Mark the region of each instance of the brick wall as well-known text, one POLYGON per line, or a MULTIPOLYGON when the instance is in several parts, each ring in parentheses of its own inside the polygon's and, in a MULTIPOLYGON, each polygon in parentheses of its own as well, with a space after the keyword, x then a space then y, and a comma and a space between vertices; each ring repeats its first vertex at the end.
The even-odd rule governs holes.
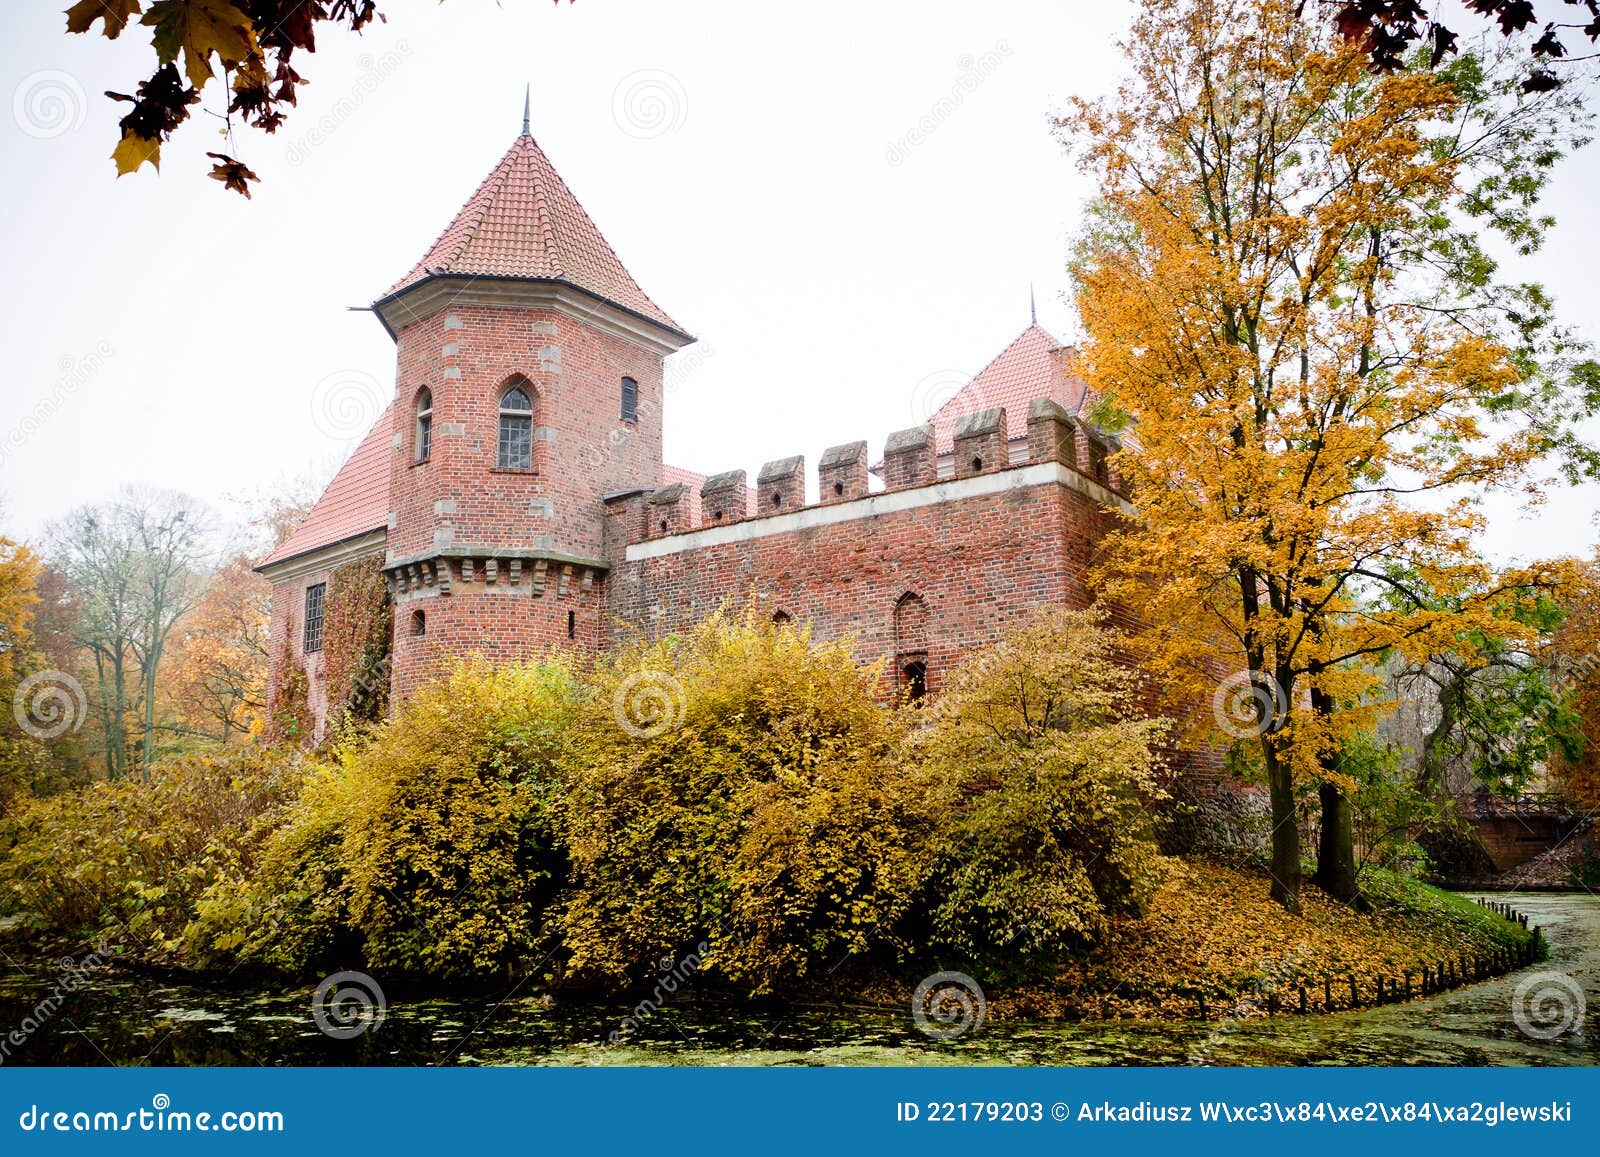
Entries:
POLYGON ((403 328, 397 336, 397 444, 392 447, 390 557, 409 558, 438 549, 543 548, 582 558, 600 555, 603 495, 630 485, 656 485, 661 477, 662 356, 547 310, 453 306, 403 328), (512 378, 521 376, 534 399, 532 469, 507 472, 496 467, 500 399, 512 378), (415 397, 425 385, 433 399, 433 447, 428 462, 416 463, 415 397), (638 382, 638 421, 626 424, 620 417, 620 381, 625 375, 638 382))
POLYGON ((323 676, 321 651, 308 653, 303 650, 305 594, 308 587, 327 582, 328 570, 320 570, 275 583, 273 589, 272 615, 269 627, 269 696, 281 687, 285 657, 299 663, 308 676, 308 702, 316 735, 320 737, 326 725, 327 691, 323 676))
POLYGON ((395 641, 392 694, 402 699, 430 678, 443 673, 465 657, 482 657, 495 665, 528 659, 553 650, 572 650, 588 656, 602 646, 602 586, 592 570, 586 582, 581 568, 559 566, 548 568, 542 581, 536 581, 531 568, 526 568, 513 583, 509 569, 498 568, 492 583, 480 564, 470 585, 456 581, 450 594, 443 593, 437 581, 397 595, 395 607, 395 641))

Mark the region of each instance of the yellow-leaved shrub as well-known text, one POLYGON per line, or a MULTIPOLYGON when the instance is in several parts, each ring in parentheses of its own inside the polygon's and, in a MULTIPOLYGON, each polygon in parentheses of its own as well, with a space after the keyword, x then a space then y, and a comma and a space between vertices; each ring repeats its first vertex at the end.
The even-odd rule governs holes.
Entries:
POLYGON ((767 622, 751 610, 740 616, 718 614, 689 632, 625 649, 600 664, 580 727, 582 745, 569 813, 572 877, 559 919, 572 974, 612 985, 643 977, 667 960, 695 950, 708 969, 762 992, 835 965, 901 916, 913 892, 923 821, 896 787, 894 756, 900 725, 896 711, 874 700, 877 670, 856 665, 848 641, 815 643, 803 627, 767 622))
POLYGON ((1112 659, 1113 636, 1089 615, 1049 610, 951 674, 938 701, 927 708, 879 702, 881 670, 854 661, 851 639, 817 643, 806 628, 746 613, 719 613, 690 631, 621 648, 580 673, 558 656, 498 668, 470 660, 400 704, 397 715, 312 757, 261 752, 226 770, 210 760, 163 772, 153 784, 115 784, 31 804, 7 829, 12 852, 0 872, 17 908, 25 880, 36 879, 35 921, 56 930, 147 926, 161 955, 202 966, 248 963, 289 971, 356 966, 445 980, 531 972, 580 988, 623 989, 692 956, 698 974, 758 994, 824 981, 849 960, 957 959, 969 968, 1049 961, 1098 937, 1111 915, 1141 912, 1161 877, 1149 820, 1162 727, 1135 711, 1134 678, 1112 659))
POLYGON ((153 767, 148 778, 132 776, 49 797, 31 799, 0 822, 0 910, 18 914, 35 931, 55 937, 102 937, 153 960, 181 957, 185 934, 205 893, 221 878, 253 871, 260 844, 300 785, 299 757, 283 750, 238 748, 220 755, 189 757, 153 767))
POLYGON ((1092 612, 1047 608, 992 647, 975 654, 952 674, 908 754, 924 770, 938 822, 934 869, 918 939, 976 961, 999 965, 1047 959, 1091 942, 1103 933, 1110 915, 1140 912, 1163 878, 1149 809, 1160 798, 1158 750, 1169 725, 1141 710, 1136 676, 1113 655, 1116 637, 1092 612))
POLYGON ((546 952, 545 908, 566 874, 557 820, 564 801, 563 769, 577 687, 563 664, 549 660, 494 669, 471 661, 411 698, 397 717, 381 725, 364 741, 349 744, 313 776, 281 829, 270 840, 256 878, 216 890, 207 911, 212 946, 280 967, 301 968, 356 955, 369 966, 450 979, 528 967, 546 952))

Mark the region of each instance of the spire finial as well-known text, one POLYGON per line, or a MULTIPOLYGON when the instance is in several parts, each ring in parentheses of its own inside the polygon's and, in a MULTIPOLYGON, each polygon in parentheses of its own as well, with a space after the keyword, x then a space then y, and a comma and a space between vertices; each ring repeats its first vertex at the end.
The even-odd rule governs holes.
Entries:
POLYGON ((1037 325, 1037 318, 1033 283, 1030 282, 1029 296, 1030 300, 1030 324, 1037 325))
POLYGON ((531 82, 525 86, 525 96, 523 116, 521 133, 525 136, 531 135, 530 126, 530 114, 531 82))

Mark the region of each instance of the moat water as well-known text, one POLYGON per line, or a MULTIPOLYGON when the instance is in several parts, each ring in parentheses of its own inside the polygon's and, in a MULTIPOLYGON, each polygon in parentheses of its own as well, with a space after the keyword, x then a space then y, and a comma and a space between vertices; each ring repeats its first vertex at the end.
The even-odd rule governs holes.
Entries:
POLYGON ((511 988, 420 999, 390 999, 381 1023, 354 1037, 336 1040, 320 1030, 312 1015, 312 987, 278 988, 167 983, 117 969, 90 970, 50 1016, 34 1016, 63 975, 58 966, 0 958, 0 1063, 15 1065, 1167 1065, 1600 1065, 1600 898, 1587 894, 1518 895, 1515 905, 1543 929, 1550 948, 1550 960, 1501 978, 1412 1002, 1329 1016, 1283 1016, 1227 1022, 1136 1023, 987 1022, 978 1030, 948 1042, 928 1038, 905 1010, 754 1010, 670 999, 618 1044, 608 1043, 634 1009, 623 1005, 562 1005, 511 988), (1513 1013, 1520 985, 1529 1009, 1541 992, 1550 999, 1527 1033, 1513 1013))

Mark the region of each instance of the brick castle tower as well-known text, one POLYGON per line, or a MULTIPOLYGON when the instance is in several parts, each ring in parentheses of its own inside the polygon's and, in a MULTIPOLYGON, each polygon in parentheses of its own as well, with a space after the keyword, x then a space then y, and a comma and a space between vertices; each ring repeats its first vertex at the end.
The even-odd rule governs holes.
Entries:
POLYGON ((521 657, 554 644, 601 646, 604 496, 615 491, 658 485, 662 478, 663 359, 693 340, 641 290, 526 128, 421 260, 373 306, 398 348, 388 475, 390 505, 385 565, 395 595, 395 688, 403 694, 413 674, 434 668, 436 656, 475 652, 494 660, 521 657))

